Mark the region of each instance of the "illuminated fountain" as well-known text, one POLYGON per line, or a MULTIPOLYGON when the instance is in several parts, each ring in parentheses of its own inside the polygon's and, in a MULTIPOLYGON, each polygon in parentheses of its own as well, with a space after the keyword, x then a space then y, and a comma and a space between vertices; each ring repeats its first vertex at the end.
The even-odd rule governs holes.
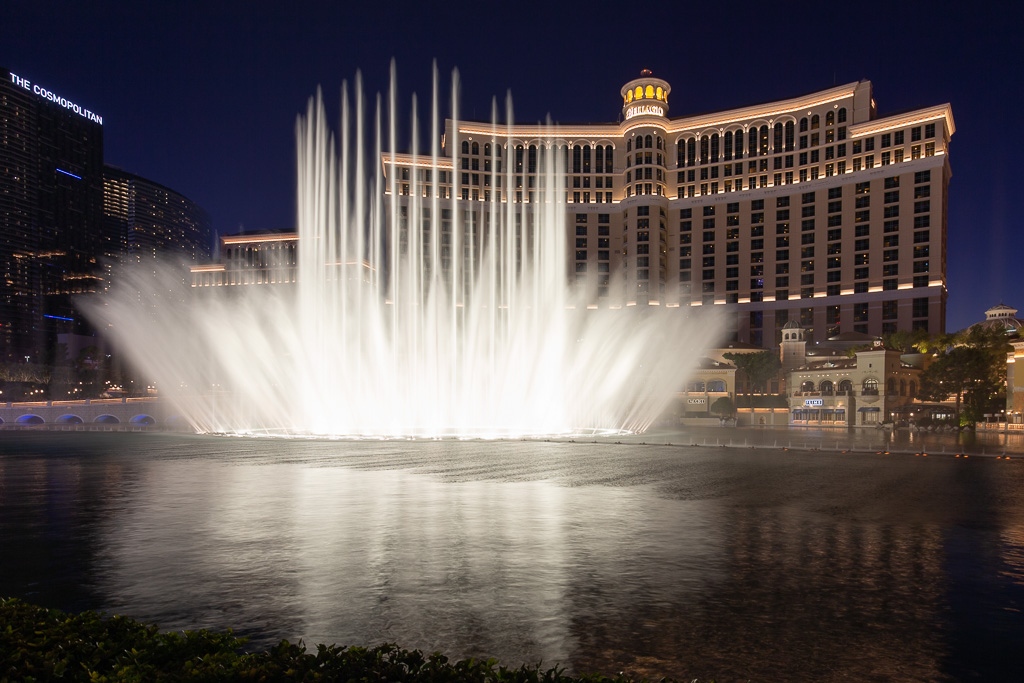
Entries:
MULTIPOLYGON (((426 194, 414 178, 406 224, 384 210, 384 189, 396 196, 395 168, 384 162, 386 177, 379 172, 385 131, 392 150, 396 141, 395 86, 390 88, 386 128, 379 96, 372 131, 368 131, 358 76, 352 108, 343 89, 341 139, 330 133, 320 95, 311 98, 306 115, 297 122, 298 261, 295 284, 188 289, 176 271, 125 273, 110 296, 86 312, 112 333, 118 345, 142 373, 151 378, 197 431, 246 434, 267 433, 360 436, 533 436, 609 430, 644 431, 665 408, 719 328, 710 319, 687 320, 683 309, 623 306, 613 295, 594 307, 595 293, 568 285, 564 170, 558 154, 541 152, 535 202, 484 203, 485 222, 469 227, 461 209, 481 203, 439 198, 439 173, 433 173, 426 194), (448 243, 424 222, 422 209, 452 209, 448 243), (372 159, 366 157, 365 138, 375 139, 372 159)), ((440 153, 438 88, 435 70, 430 154, 420 160, 436 170, 440 153)), ((412 116, 412 147, 418 147, 416 115, 412 116)))

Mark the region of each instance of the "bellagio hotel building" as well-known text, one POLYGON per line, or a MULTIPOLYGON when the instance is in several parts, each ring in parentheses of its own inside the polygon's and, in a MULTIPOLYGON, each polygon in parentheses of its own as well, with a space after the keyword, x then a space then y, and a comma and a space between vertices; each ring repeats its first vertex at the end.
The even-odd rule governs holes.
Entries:
POLYGON ((878 118, 870 81, 861 81, 789 99, 730 110, 677 118, 668 117, 670 84, 646 72, 621 88, 621 122, 551 127, 448 120, 438 160, 407 154, 383 154, 389 209, 397 205, 404 225, 410 211, 424 212, 423 226, 431 225, 429 211, 439 208, 442 245, 454 212, 463 212, 457 225, 486 224, 492 202, 530 204, 538 189, 539 156, 554 148, 565 161, 569 278, 591 285, 596 305, 688 307, 720 306, 728 312, 733 340, 768 347, 778 344, 785 323, 798 321, 812 342, 850 331, 878 335, 901 329, 922 328, 932 332, 945 331, 948 149, 954 126, 950 105, 944 104, 878 118))

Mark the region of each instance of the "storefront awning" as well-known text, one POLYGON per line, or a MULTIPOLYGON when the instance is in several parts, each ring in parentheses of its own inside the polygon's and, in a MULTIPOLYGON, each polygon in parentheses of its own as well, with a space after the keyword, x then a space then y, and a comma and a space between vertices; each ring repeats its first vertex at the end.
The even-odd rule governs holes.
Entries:
POLYGON ((880 412, 880 408, 878 407, 860 407, 859 409, 858 407, 858 412, 880 412))

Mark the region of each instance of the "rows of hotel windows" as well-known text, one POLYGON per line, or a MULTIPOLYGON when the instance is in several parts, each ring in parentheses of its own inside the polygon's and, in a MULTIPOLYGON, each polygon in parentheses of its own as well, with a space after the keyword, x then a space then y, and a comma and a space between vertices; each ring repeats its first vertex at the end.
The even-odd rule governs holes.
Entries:
POLYGON ((210 286, 260 284, 291 283, 296 282, 297 244, 296 240, 275 240, 262 242, 252 242, 227 246, 224 252, 224 270, 192 270, 193 286, 205 287, 210 286))
MULTIPOLYGON (((749 287, 743 287, 751 302, 770 300, 840 295, 852 280, 851 294, 869 292, 869 279, 881 278, 881 291, 899 289, 901 191, 913 194, 912 243, 901 246, 913 258, 911 287, 930 287, 931 259, 931 169, 914 173, 912 187, 900 190, 901 175, 877 181, 874 196, 870 181, 774 199, 774 260, 771 251, 771 237, 766 235, 766 199, 751 200, 748 219, 749 231, 749 287), (882 234, 872 238, 871 204, 873 195, 877 206, 881 194, 882 234), (853 189, 853 225, 843 225, 844 187, 853 189), (823 234, 818 229, 819 193, 826 194, 824 244, 815 244, 823 234), (800 236, 797 244, 795 213, 798 200, 800 209, 800 236), (871 259, 881 257, 871 278, 871 259), (774 282, 765 267, 774 262, 774 282), (825 287, 822 294, 822 273, 825 287)), ((699 291, 703 303, 713 303, 718 298, 736 304, 741 290, 740 269, 740 202, 703 206, 699 233, 695 229, 694 208, 680 209, 680 242, 679 279, 681 295, 695 295, 694 281, 700 282, 699 291), (724 208, 724 224, 715 216, 724 208)), ((854 322, 861 322, 859 312, 854 312, 854 322)))
MULTIPOLYGON (((538 180, 538 172, 544 170, 546 162, 542 155, 552 150, 557 155, 551 166, 556 170, 571 174, 572 198, 573 203, 612 203, 614 152, 612 145, 556 145, 549 147, 519 144, 514 146, 512 164, 515 202, 536 201, 543 177, 538 180)), ((462 155, 459 164, 459 195, 464 199, 491 201, 492 197, 499 201, 507 200, 507 193, 502 193, 504 182, 501 145, 464 140, 461 144, 462 155)), ((416 193, 424 197, 432 197, 432 175, 430 169, 422 169, 414 176, 416 193)), ((441 198, 449 198, 456 179, 455 173, 443 170, 439 171, 437 195, 441 198)), ((414 191, 410 184, 410 169, 402 166, 399 171, 400 194, 409 195, 414 191)), ((563 199, 569 202, 570 196, 567 188, 563 199)))
MULTIPOLYGON (((660 135, 642 134, 626 139, 623 196, 648 195, 668 196, 668 183, 675 178, 677 198, 719 194, 806 181, 935 155, 936 123, 932 123, 847 142, 846 108, 826 112, 823 131, 819 114, 792 121, 709 134, 684 136, 675 141, 677 156, 674 174, 669 168, 669 143, 660 135)), ((561 145, 552 146, 569 178, 564 200, 584 204, 614 202, 614 147, 610 145, 561 145)), ((461 199, 503 201, 502 145, 463 140, 458 179, 453 172, 439 170, 437 192, 440 198, 449 198, 457 179, 461 199)), ((518 202, 537 200, 538 170, 543 170, 543 146, 518 144, 513 147, 514 200, 518 202)), ((402 166, 399 172, 399 193, 430 197, 433 191, 431 169, 420 169, 410 185, 410 168, 402 166)))
POLYGON ((605 213, 597 214, 595 227, 590 226, 592 215, 578 212, 575 216, 575 278, 580 284, 586 280, 591 261, 596 267, 596 292, 599 297, 608 296, 609 280, 611 271, 610 248, 611 233, 610 214, 605 213), (597 256, 593 259, 588 257, 588 252, 597 256))
MULTIPOLYGON (((933 270, 931 266, 931 169, 914 173, 912 187, 901 189, 900 175, 874 181, 874 195, 871 181, 847 185, 852 191, 853 222, 844 226, 844 187, 774 198, 774 262, 771 258, 771 238, 766 236, 766 199, 752 200, 747 222, 751 236, 743 252, 749 251, 749 287, 740 279, 740 202, 701 207, 701 232, 694 231, 693 207, 680 210, 679 281, 681 294, 692 296, 698 280, 701 303, 738 303, 741 291, 750 302, 768 301, 869 292, 869 281, 879 282, 881 291, 899 289, 901 274, 906 287, 930 287, 933 270), (913 196, 913 230, 910 245, 904 234, 904 256, 912 256, 912 273, 900 273, 901 210, 901 191, 913 196), (882 234, 872 237, 871 208, 873 196, 882 213, 882 234), (800 209, 800 240, 797 246, 795 213, 798 201, 800 209), (692 251, 698 244, 700 269, 692 251), (816 231, 824 217, 827 231, 816 231), (766 269, 774 264, 774 282, 766 269), (823 208, 825 216, 815 216, 823 208)), ((659 207, 654 264, 651 260, 650 206, 637 206, 635 222, 630 223, 629 208, 623 212, 623 220, 629 229, 624 232, 623 255, 634 276, 638 293, 650 293, 650 279, 658 281, 658 293, 663 295, 667 270, 666 209, 659 207), (628 259, 631 249, 637 259, 631 264, 628 259)), ((596 265, 599 291, 606 294, 610 267, 610 214, 598 214, 596 242, 589 233, 588 214, 576 214, 575 271, 577 279, 584 279, 590 263, 596 265), (596 259, 588 257, 587 248, 597 246, 596 259)), ((863 329, 867 311, 856 309, 853 314, 854 330, 863 329)), ((927 308, 913 324, 926 327, 927 308)), ((886 309, 882 316, 888 319, 896 314, 886 309)), ((838 328, 838 316, 828 324, 838 328)), ((443 240, 443 252, 449 245, 443 240)))
MULTIPOLYGON (((425 273, 433 272, 434 249, 436 245, 441 270, 450 281, 452 274, 453 256, 461 252, 461 258, 458 262, 462 270, 461 283, 465 291, 472 287, 472 270, 478 266, 488 245, 483 242, 494 232, 489 229, 494 219, 500 227, 507 218, 502 212, 493 216, 487 210, 460 209, 461 223, 457 229, 453 229, 453 211, 448 208, 439 208, 440 220, 434 244, 435 222, 430 208, 420 208, 419 213, 420 223, 413 231, 409 229, 409 206, 399 206, 398 255, 405 257, 415 252, 421 255, 420 262, 425 273), (417 244, 411 244, 410 238, 414 238, 417 244)), ((534 244, 534 217, 532 213, 517 213, 512 218, 513 232, 509 234, 515 252, 513 256, 515 264, 521 264, 524 249, 530 250, 534 244)), ((507 248, 503 235, 498 234, 494 246, 498 260, 504 257, 503 250, 507 248)))
MULTIPOLYGON (((799 321, 805 341, 812 345, 816 337, 815 318, 816 312, 824 312, 825 326, 818 340, 825 339, 839 334, 841 330, 840 325, 841 307, 837 305, 816 306, 794 309, 782 309, 774 311, 752 311, 748 312, 749 342, 762 347, 765 341, 764 334, 770 324, 774 322, 775 337, 774 344, 778 345, 783 339, 783 327, 792 320, 799 321)), ((909 299, 909 305, 912 328, 928 330, 930 306, 936 301, 935 297, 922 296, 909 299)), ((881 334, 889 334, 905 327, 905 321, 899 321, 899 301, 893 299, 881 301, 881 334)), ((868 333, 869 304, 865 301, 846 306, 851 311, 854 323, 850 329, 855 332, 868 333)))
POLYGON ((906 148, 906 131, 900 130, 878 136, 879 153, 876 158, 876 137, 871 137, 845 142, 847 135, 846 126, 833 124, 833 120, 846 121, 844 108, 834 120, 827 112, 824 134, 814 131, 819 128, 819 115, 799 120, 800 136, 795 138, 795 122, 775 123, 771 130, 767 125, 753 126, 745 133, 741 130, 727 132, 720 137, 717 133, 682 139, 677 143, 677 169, 676 178, 676 197, 690 197, 801 182, 875 167, 935 155, 935 142, 922 142, 935 137, 935 123, 910 128, 910 148, 906 148), (746 140, 746 161, 744 161, 744 140, 746 140))

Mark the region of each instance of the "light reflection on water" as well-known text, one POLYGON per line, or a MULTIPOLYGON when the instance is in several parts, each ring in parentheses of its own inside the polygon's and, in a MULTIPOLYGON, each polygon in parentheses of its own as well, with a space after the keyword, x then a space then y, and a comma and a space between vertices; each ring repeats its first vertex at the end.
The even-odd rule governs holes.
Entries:
POLYGON ((1022 464, 995 460, 810 454, 777 451, 602 444, 429 442, 341 443, 124 435, 3 435, 6 455, 0 458, 0 543, 5 549, 0 575, 2 592, 68 608, 99 607, 172 628, 235 628, 263 646, 279 639, 369 645, 387 641, 455 656, 497 657, 505 663, 557 662, 574 670, 658 676, 805 680, 868 679, 933 680, 978 674, 1004 675, 1024 621, 1022 464))

